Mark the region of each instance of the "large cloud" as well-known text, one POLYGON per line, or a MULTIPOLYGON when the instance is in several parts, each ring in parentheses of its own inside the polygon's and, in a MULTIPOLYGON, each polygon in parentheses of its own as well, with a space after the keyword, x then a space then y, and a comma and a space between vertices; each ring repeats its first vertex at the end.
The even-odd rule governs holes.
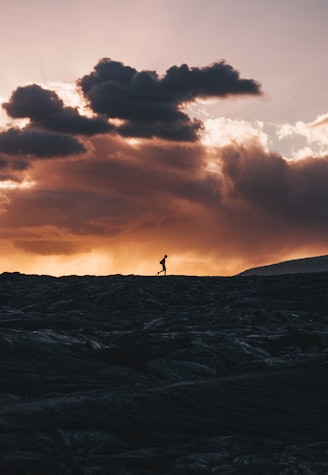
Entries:
POLYGON ((310 123, 306 123, 302 121, 298 121, 293 125, 287 123, 279 126, 278 131, 278 136, 280 140, 288 138, 292 140, 294 144, 302 136, 305 140, 305 147, 295 150, 293 154, 294 158, 300 158, 313 155, 319 156, 325 156, 327 152, 328 140, 328 114, 324 114, 316 118, 316 120, 310 123))
POLYGON ((246 145, 234 143, 211 152, 211 159, 216 161, 215 171, 209 167, 209 153, 202 144, 176 145, 153 141, 131 146, 122 139, 111 137, 99 137, 93 140, 93 149, 82 159, 37 162, 34 167, 32 177, 37 184, 33 189, 13 190, 10 196, 11 203, 6 214, 2 215, 3 229, 25 230, 24 235, 16 238, 16 245, 23 249, 44 255, 52 236, 43 236, 42 229, 51 227, 57 231, 59 243, 51 253, 74 254, 74 241, 77 254, 83 249, 95 249, 108 246, 108 252, 121 257, 121 271, 124 272, 127 258, 133 268, 140 261, 148 261, 160 248, 173 255, 197 259, 198 272, 203 273, 206 265, 215 273, 215 269, 239 270, 249 264, 274 261, 294 252, 324 247, 328 233, 328 212, 325 205, 327 201, 328 158, 287 161, 282 156, 267 149, 257 140, 250 140, 246 145), (46 182, 51 175, 51 184, 46 182))
POLYGON ((91 73, 81 78, 78 83, 93 110, 98 113, 105 114, 112 119, 120 119, 125 122, 117 129, 124 136, 149 137, 155 136, 167 139, 192 141, 197 139, 202 125, 200 121, 192 120, 181 109, 184 104, 192 102, 198 98, 223 97, 230 95, 261 94, 260 84, 251 79, 241 79, 238 72, 229 65, 223 62, 202 68, 190 68, 186 65, 171 67, 163 77, 159 77, 155 71, 140 71, 116 61, 104 58, 99 62, 91 73))
POLYGON ((190 118, 182 109, 184 104, 192 102, 198 98, 223 97, 230 95, 252 94, 261 95, 260 85, 252 79, 241 79, 238 72, 224 62, 218 63, 202 68, 190 68, 186 65, 171 67, 161 79, 154 71, 138 71, 119 62, 103 59, 95 66, 94 71, 78 80, 79 89, 86 97, 95 115, 91 117, 81 115, 77 108, 67 107, 55 92, 34 84, 17 88, 6 103, 2 104, 3 108, 12 119, 29 119, 29 125, 22 129, 12 127, 0 133, 0 151, 12 154, 24 154, 42 157, 64 156, 85 151, 84 145, 71 135, 88 136, 107 133, 117 133, 124 137, 152 138, 157 137, 165 140, 194 142, 198 140, 204 127, 200 120, 190 118))
POLYGON ((11 128, 0 133, 0 152, 17 155, 32 155, 43 158, 47 158, 61 156, 66 156, 85 152, 85 147, 75 138, 67 134, 61 134, 38 128, 27 127, 23 129, 11 128))
POLYGON ((13 118, 29 118, 33 125, 54 131, 69 134, 91 135, 108 132, 114 128, 106 120, 98 117, 94 118, 85 117, 80 115, 77 109, 65 106, 63 102, 54 91, 47 90, 36 84, 32 84, 24 87, 18 87, 12 94, 8 102, 3 104, 3 108, 6 110, 7 114, 13 118))
POLYGON ((272 250, 281 246, 292 248, 298 246, 300 242, 310 245, 316 242, 326 243, 328 230, 328 211, 325 205, 328 199, 328 192, 326 184, 328 179, 328 155, 319 159, 310 157, 301 160, 293 161, 286 160, 277 153, 265 151, 257 144, 252 147, 230 146, 220 151, 220 161, 222 168, 222 174, 225 186, 224 203, 226 210, 239 215, 238 228, 245 235, 249 235, 256 248, 266 247, 270 246, 272 250))

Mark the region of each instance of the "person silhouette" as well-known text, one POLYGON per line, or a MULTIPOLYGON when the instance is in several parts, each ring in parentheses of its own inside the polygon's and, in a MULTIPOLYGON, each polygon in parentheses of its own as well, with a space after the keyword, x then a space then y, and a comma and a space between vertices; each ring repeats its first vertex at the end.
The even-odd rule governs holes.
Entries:
POLYGON ((162 270, 160 271, 158 271, 157 275, 158 275, 163 272, 165 276, 166 274, 166 258, 169 256, 165 255, 161 261, 160 262, 161 266, 162 264, 162 270))

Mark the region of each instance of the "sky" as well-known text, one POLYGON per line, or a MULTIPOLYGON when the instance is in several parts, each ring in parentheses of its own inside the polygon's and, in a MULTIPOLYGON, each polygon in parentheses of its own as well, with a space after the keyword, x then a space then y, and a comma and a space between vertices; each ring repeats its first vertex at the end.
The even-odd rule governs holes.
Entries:
POLYGON ((128 1, 94 0, 60 0, 56 2, 11 0, 2 9, 0 61, 2 65, 0 80, 0 271, 58 275, 156 274, 161 268, 159 262, 166 253, 168 274, 232 276, 248 268, 292 259, 328 254, 328 97, 327 86, 328 2, 324 0, 151 0, 128 1))

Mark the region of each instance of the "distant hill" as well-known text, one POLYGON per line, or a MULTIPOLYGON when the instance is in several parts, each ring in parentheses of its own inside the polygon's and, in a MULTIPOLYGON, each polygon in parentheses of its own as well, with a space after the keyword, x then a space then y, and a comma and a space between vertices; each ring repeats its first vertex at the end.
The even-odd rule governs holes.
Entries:
POLYGON ((245 276, 250 275, 275 275, 290 274, 303 273, 324 272, 328 272, 328 255, 323 256, 313 257, 285 261, 278 263, 249 269, 242 272, 239 275, 245 276))

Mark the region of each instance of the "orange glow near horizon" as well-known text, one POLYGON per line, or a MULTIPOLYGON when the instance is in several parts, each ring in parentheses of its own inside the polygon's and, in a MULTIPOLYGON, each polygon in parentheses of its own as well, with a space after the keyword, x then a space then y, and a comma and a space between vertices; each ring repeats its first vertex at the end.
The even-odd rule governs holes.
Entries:
POLYGON ((214 276, 220 276, 227 277, 235 275, 249 268, 273 264, 282 261, 328 254, 326 249, 318 249, 313 253, 308 249, 298 254, 292 253, 276 257, 259 259, 245 258, 228 258, 214 261, 210 256, 204 256, 188 254, 171 254, 166 250, 155 255, 153 251, 149 254, 145 250, 143 255, 140 248, 134 257, 131 249, 125 254, 121 249, 116 254, 104 249, 98 249, 85 253, 75 254, 70 256, 60 255, 54 255, 42 256, 15 250, 3 242, 3 250, 0 260, 0 272, 19 272, 25 274, 50 275, 57 277, 68 275, 93 275, 97 276, 118 274, 125 275, 132 275, 155 276, 161 267, 159 261, 163 256, 164 252, 168 252, 167 267, 167 275, 214 276))

